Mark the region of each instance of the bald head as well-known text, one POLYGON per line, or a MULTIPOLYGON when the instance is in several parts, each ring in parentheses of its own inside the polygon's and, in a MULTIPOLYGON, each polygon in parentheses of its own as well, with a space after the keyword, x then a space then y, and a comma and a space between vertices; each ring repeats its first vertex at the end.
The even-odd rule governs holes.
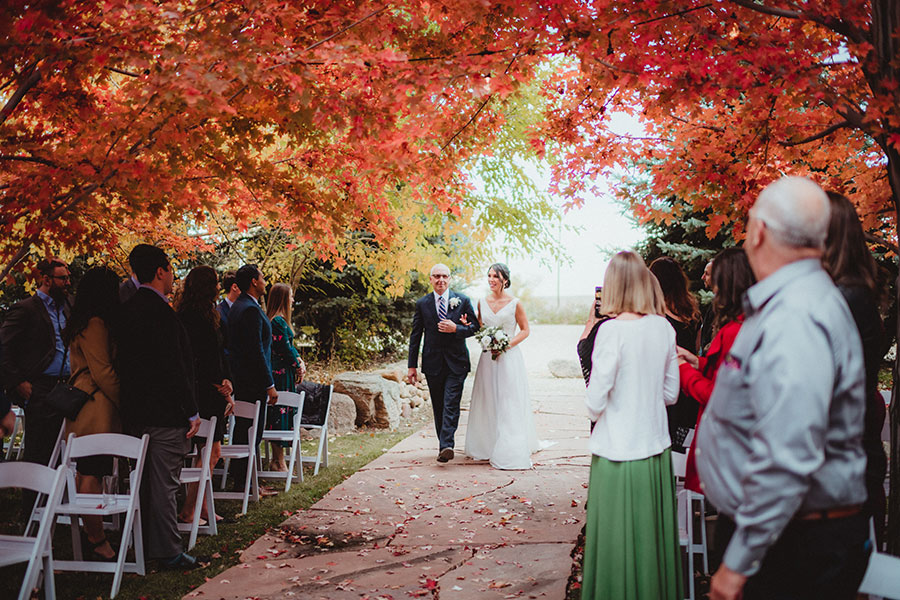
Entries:
POLYGON ((760 194, 751 211, 751 216, 763 222, 774 239, 787 247, 820 249, 824 248, 830 217, 830 205, 827 195, 819 186, 809 179, 801 177, 783 177, 766 187, 760 194))

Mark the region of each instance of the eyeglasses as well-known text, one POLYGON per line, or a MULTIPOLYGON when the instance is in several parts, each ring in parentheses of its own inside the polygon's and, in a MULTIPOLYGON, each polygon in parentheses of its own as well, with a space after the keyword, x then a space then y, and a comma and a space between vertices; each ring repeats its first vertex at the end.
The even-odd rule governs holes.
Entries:
POLYGON ((450 276, 447 274, 432 274, 431 277, 437 279, 449 279, 450 276))
POLYGON ((70 275, 54 275, 50 276, 53 279, 57 279, 65 281, 69 281, 70 279, 70 275))

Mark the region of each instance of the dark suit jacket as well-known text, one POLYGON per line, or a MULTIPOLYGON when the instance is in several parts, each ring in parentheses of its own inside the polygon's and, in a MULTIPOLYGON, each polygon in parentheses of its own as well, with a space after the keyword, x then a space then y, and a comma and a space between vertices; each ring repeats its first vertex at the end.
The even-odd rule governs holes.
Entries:
MULTIPOLYGON (((11 307, 0 330, 0 341, 5 349, 0 363, 4 383, 13 395, 13 399, 21 401, 12 390, 23 381, 31 381, 40 376, 53 360, 56 348, 55 332, 47 310, 40 297, 35 295, 17 303, 11 307)), ((67 302, 62 312, 68 317, 69 307, 67 302)))
POLYGON ((230 308, 227 325, 228 355, 231 367, 233 385, 236 399, 248 401, 264 400, 267 389, 273 385, 271 361, 271 351, 272 335, 270 322, 257 302, 246 293, 242 293, 230 308))
POLYGON ((133 297, 137 290, 137 287, 131 277, 130 275, 120 284, 119 291, 120 302, 124 304, 133 297))
POLYGON ((479 328, 477 316, 470 301, 466 296, 450 291, 449 295, 451 305, 454 297, 460 300, 456 308, 447 308, 447 317, 457 324, 457 331, 453 333, 443 333, 438 331, 438 318, 434 294, 430 293, 417 301, 410 340, 408 360, 408 367, 413 368, 417 367, 420 345, 424 332, 424 346, 422 350, 422 370, 425 375, 437 375, 445 364, 451 373, 460 374, 469 372, 470 368, 469 354, 464 340, 475 333, 479 328), (460 319, 464 313, 467 317, 468 325, 462 325, 460 319))
POLYGON ((223 328, 227 327, 227 323, 230 307, 227 301, 223 299, 217 305, 217 310, 220 316, 221 321, 223 328))
MULTIPOLYGON (((5 386, 0 383, 0 418, 3 418, 11 409, 11 403, 4 391, 5 386)), ((0 345, 0 363, 2 363, 2 357, 3 353, 2 349, 2 345, 0 345)))
POLYGON ((187 332, 170 305, 152 290, 141 287, 122 308, 121 313, 115 321, 114 334, 117 346, 116 364, 120 379, 120 408, 123 424, 127 428, 146 426, 163 427, 187 427, 192 416, 198 413, 194 382, 193 359, 187 332))

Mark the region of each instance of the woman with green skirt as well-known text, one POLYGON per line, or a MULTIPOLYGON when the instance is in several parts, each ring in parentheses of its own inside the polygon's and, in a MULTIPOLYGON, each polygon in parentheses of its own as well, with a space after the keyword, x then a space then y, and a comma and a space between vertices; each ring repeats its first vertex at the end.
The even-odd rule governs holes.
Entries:
POLYGON ((599 327, 595 341, 586 404, 594 425, 588 445, 593 455, 588 498, 582 596, 586 600, 682 600, 682 568, 676 516, 676 496, 665 407, 678 399, 679 379, 674 330, 664 317, 665 308, 659 284, 637 253, 620 252, 612 259, 604 279, 601 313, 614 316, 599 327))

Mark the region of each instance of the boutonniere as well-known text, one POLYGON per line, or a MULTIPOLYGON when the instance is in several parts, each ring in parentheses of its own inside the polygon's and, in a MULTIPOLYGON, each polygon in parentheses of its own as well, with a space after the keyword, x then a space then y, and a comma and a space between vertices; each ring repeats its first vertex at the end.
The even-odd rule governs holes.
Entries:
POLYGON ((458 297, 454 297, 449 300, 449 306, 451 309, 455 309, 460 304, 460 300, 458 297))

